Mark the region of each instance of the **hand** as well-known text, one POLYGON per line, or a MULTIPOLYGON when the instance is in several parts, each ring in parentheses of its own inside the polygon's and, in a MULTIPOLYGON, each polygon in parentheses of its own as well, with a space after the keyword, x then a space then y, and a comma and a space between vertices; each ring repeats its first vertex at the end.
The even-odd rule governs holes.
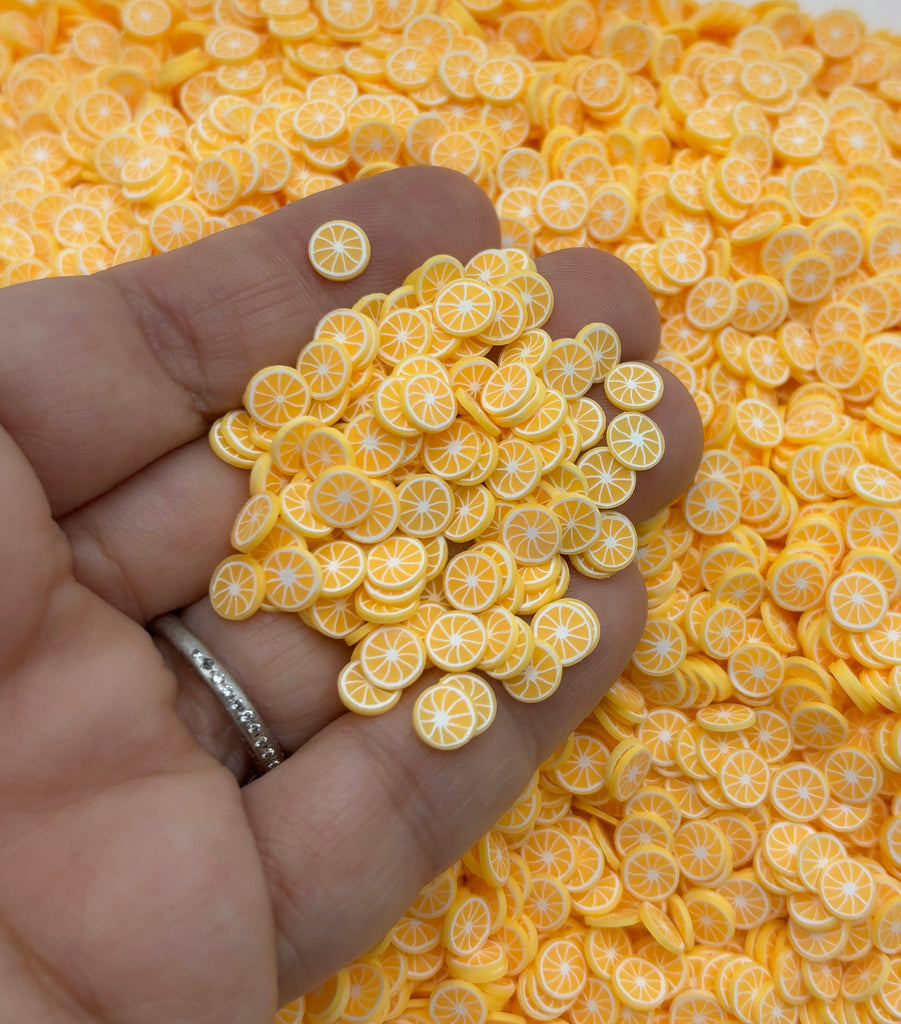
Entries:
MULTIPOLYGON (((218 619, 204 597, 211 570, 227 553, 231 520, 247 494, 247 475, 216 460, 205 437, 212 419, 239 404, 245 381, 263 364, 292 363, 323 312, 375 290, 389 291, 432 253, 448 251, 462 259, 499 242, 498 224, 486 196, 466 179, 447 171, 411 167, 316 195, 258 221, 174 252, 84 278, 47 280, 9 288, 0 294, 0 481, 0 985, 3 1021, 201 1024, 267 1024, 275 1010, 378 942, 429 879, 460 856, 512 802, 536 767, 586 715, 623 668, 642 630, 647 598, 635 566, 601 583, 573 575, 572 592, 593 605, 603 626, 600 646, 539 710, 500 697, 497 717, 489 732, 453 754, 431 750, 411 730, 409 693, 392 712, 373 720, 342 712, 334 681, 348 648, 308 630, 295 616, 262 614, 239 624, 218 619), (180 607, 186 624, 236 675, 291 757, 275 771, 239 789, 248 767, 242 741, 203 682, 169 648, 158 649, 144 627, 153 616, 180 607), (359 222, 371 238, 373 259, 362 276, 343 285, 319 279, 305 257, 312 229, 336 216, 359 222)), ((609 321, 621 335, 626 359, 652 359, 660 339, 656 308, 635 273, 597 250, 568 250, 538 261, 557 294, 549 332, 569 337, 590 320, 609 321)), ((664 460, 642 478, 625 511, 639 521, 676 497, 693 477, 702 444, 699 421, 687 391, 666 372, 666 395, 653 413, 669 442, 664 460)))

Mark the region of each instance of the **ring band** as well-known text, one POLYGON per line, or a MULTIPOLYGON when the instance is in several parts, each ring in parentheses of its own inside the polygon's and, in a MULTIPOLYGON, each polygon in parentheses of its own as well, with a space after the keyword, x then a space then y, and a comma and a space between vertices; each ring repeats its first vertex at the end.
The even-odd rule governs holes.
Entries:
POLYGON ((250 754, 258 773, 262 774, 271 770, 280 764, 284 758, 282 749, 265 724, 254 706, 237 682, 202 643, 184 626, 180 618, 172 614, 166 614, 154 619, 147 629, 164 637, 191 663, 213 691, 246 741, 250 754))

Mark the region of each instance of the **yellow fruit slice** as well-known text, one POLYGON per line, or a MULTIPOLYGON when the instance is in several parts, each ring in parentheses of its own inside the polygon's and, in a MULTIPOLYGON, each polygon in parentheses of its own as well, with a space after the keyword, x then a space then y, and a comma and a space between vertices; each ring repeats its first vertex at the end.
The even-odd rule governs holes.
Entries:
MULTIPOLYGON (((493 689, 481 676, 471 672, 454 672, 444 676, 439 680, 440 684, 448 685, 464 693, 472 702, 476 716, 476 724, 475 735, 479 735, 487 729, 495 718, 497 707, 497 702, 493 689)), ((499 853, 507 856, 508 852, 505 845, 499 853)), ((492 833, 488 833, 485 838, 489 838, 492 833)))
POLYGON ((444 575, 444 593, 449 603, 458 610, 478 613, 486 610, 496 602, 502 591, 504 583, 500 567, 496 561, 485 552, 471 549, 457 554, 448 561, 444 575))
POLYGON ((616 996, 627 1006, 637 1011, 646 1012, 654 1009, 664 1003, 668 990, 666 978, 661 969, 649 961, 637 956, 625 956, 620 959, 613 968, 610 977, 610 982, 616 996))
POLYGON ((584 602, 570 597, 548 603, 533 616, 531 624, 535 640, 552 648, 563 666, 573 665, 584 659, 593 651, 600 639, 600 625, 595 612, 584 602))
POLYGON ((344 528, 361 523, 371 513, 374 497, 374 489, 372 483, 360 470, 350 466, 339 465, 331 468, 320 474, 310 487, 308 498, 312 512, 322 521, 333 527, 344 528))
POLYGON ((263 560, 262 565, 266 599, 276 608, 283 611, 300 611, 309 607, 317 598, 321 590, 321 571, 315 557, 306 549, 296 545, 289 545, 272 550, 263 560))
POLYGON ((425 578, 427 565, 427 556, 424 544, 417 538, 396 534, 373 545, 366 554, 366 577, 373 586, 381 591, 401 593, 406 592, 425 578))
POLYGON ((408 420, 420 430, 430 434, 439 433, 452 425, 457 413, 457 407, 453 392, 448 382, 439 377, 424 372, 406 378, 402 389, 402 401, 408 420))
POLYGON ((501 538, 517 562, 524 564, 538 564, 554 556, 560 548, 562 536, 559 520, 553 512, 538 503, 524 503, 510 511, 504 518, 501 530, 501 538))
POLYGON ((405 479, 397 489, 397 498, 399 513, 399 524, 404 531, 414 537, 427 538, 441 534, 448 526, 452 520, 455 512, 454 493, 449 484, 439 477, 431 474, 413 474, 405 479))
POLYGON ((401 689, 389 690, 372 683, 366 675, 358 661, 349 661, 341 671, 338 678, 338 693, 343 705, 350 710, 360 714, 371 716, 381 714, 391 709, 400 700, 402 693, 401 689))
POLYGON ((382 625, 375 628, 360 641, 358 648, 360 668, 367 679, 374 685, 388 691, 402 690, 416 682, 425 668, 426 654, 422 639, 411 629, 398 625, 382 625))
POLYGON ((477 666, 482 660, 486 647, 487 638, 485 629, 480 619, 474 613, 459 611, 448 611, 436 618, 429 628, 424 638, 426 650, 431 661, 438 667, 447 672, 464 672, 477 666))
POLYGON ((436 296, 433 305, 436 322, 442 329, 455 336, 471 336, 485 330, 494 317, 497 307, 496 297, 491 287, 479 281, 464 278, 451 281, 441 289, 436 296))
MULTIPOLYGON (((350 380, 353 369, 353 362, 347 349, 337 341, 329 338, 316 338, 303 348, 297 360, 297 370, 307 384, 311 398, 320 401, 333 398, 346 388, 350 380)), ((294 414, 299 416, 306 410, 294 414)))
POLYGON ((652 468, 663 458, 665 446, 663 433, 655 422, 648 416, 640 412, 624 412, 612 418, 608 424, 605 438, 607 446, 612 455, 623 465, 630 469, 641 470, 652 468))
POLYGON ((861 632, 875 627, 887 610, 888 596, 885 589, 876 579, 864 572, 846 572, 835 578, 828 588, 826 597, 829 614, 835 623, 850 632, 861 632))
POLYGON ((828 863, 819 874, 817 881, 817 892, 827 909, 841 920, 858 920, 866 916, 873 907, 877 896, 876 886, 871 871, 857 860, 841 855, 828 863))
POLYGON ((247 554, 227 556, 215 569, 210 582, 209 593, 212 606, 219 615, 227 619, 240 620, 248 618, 258 610, 265 595, 265 579, 262 567, 255 559, 247 554))
POLYGON ((250 552, 263 541, 278 519, 280 503, 277 495, 266 492, 253 496, 247 500, 235 519, 232 529, 231 538, 232 546, 242 552, 250 552))
POLYGON ((272 366, 257 372, 251 379, 244 392, 243 403, 250 415, 264 426, 278 428, 299 416, 306 414, 312 397, 308 383, 295 368, 284 366, 272 366))
MULTIPOLYGON (((475 736, 478 722, 473 702, 462 690, 452 685, 439 683, 425 689, 416 700, 413 711, 413 723, 415 731, 426 744, 437 749, 450 750, 459 748, 475 736)), ((454 915, 452 911, 445 919, 445 930, 455 934, 460 918, 469 916, 459 911, 454 915)), ((470 940, 463 942, 457 941, 450 947, 463 953, 470 948, 470 940)), ((472 922, 467 927, 472 936, 472 922)), ((489 913, 485 906, 485 917, 489 913)))
POLYGON ((599 447, 590 450, 580 458, 577 464, 585 479, 587 495, 602 509, 613 509, 624 503, 634 492, 636 484, 636 475, 635 471, 623 465, 607 447, 599 447))
POLYGON ((663 393, 663 382, 659 373, 652 367, 644 363, 634 362, 624 362, 617 365, 609 371, 604 380, 605 393, 612 404, 625 411, 646 411, 656 405, 663 393))
POLYGON ((527 666, 520 673, 512 678, 503 680, 503 687, 509 695, 521 702, 532 703, 543 701, 552 695, 559 687, 562 677, 562 663, 554 650, 548 645, 535 641, 527 666))
POLYGON ((344 220, 335 220, 327 222, 316 229, 311 235, 308 245, 308 253, 310 261, 317 273, 330 280, 340 281, 352 279, 362 273, 370 261, 371 251, 369 240, 362 228, 352 222, 344 220))

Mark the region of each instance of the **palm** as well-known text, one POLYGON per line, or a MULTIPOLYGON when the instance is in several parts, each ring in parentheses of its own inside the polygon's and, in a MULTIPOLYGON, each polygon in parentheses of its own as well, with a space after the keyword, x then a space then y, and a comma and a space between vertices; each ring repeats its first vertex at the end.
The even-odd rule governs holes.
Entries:
MULTIPOLYGON (((0 300, 10 337, 0 375, 0 477, 4 484, 0 538, 0 859, 0 976, 10 1019, 205 1022, 264 1022, 276 1008, 379 940, 427 878, 463 852, 513 798, 539 759, 587 712, 627 658, 642 623, 643 589, 634 572, 583 590, 602 616, 622 622, 543 717, 506 703, 490 733, 458 756, 432 752, 412 738, 407 706, 371 722, 340 714, 333 677, 345 654, 288 616, 261 616, 240 625, 217 621, 202 598, 211 566, 226 551, 228 524, 247 487, 243 475, 214 461, 203 437, 210 417, 238 402, 243 381, 263 363, 290 361, 321 312, 366 291, 391 288, 416 264, 438 250, 467 255, 496 241, 496 225, 473 189, 446 175, 399 175, 315 198, 257 225, 172 256, 126 267, 91 281, 56 281, 9 290, 0 300), (163 659, 142 623, 176 606, 194 631, 237 673, 292 757, 276 771, 239 790, 243 754, 230 725, 184 665, 163 659), (316 289, 303 268, 303 237, 336 214, 363 222, 384 260, 356 284, 316 289), (470 784, 478 800, 449 800, 470 784)), ((683 489, 698 454, 697 424, 685 416, 686 395, 673 387, 661 412, 689 441, 634 500, 632 513, 642 517, 683 489)), ((656 343, 644 300, 627 281, 640 310, 622 329, 636 357, 652 357, 656 343)), ((558 315, 560 334, 602 314, 607 299, 594 293, 558 315)), ((580 284, 563 257, 560 291, 580 284)))

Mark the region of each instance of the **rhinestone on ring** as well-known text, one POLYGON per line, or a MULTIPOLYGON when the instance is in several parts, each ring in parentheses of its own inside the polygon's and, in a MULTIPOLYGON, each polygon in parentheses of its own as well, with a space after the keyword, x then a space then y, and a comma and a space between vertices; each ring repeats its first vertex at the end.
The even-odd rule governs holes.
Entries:
POLYGON ((279 765, 284 758, 283 751, 252 703, 236 681, 201 642, 184 626, 180 618, 172 614, 165 614, 152 621, 147 629, 166 638, 193 666, 214 692, 245 740, 255 767, 259 775, 267 772, 279 765))

